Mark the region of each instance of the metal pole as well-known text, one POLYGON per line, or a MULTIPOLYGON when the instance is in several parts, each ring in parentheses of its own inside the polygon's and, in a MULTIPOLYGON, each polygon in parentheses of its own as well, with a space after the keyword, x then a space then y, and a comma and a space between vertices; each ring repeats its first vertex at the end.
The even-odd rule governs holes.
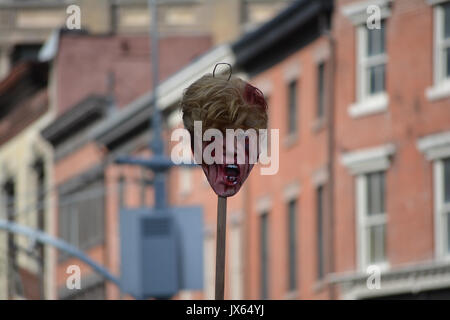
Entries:
MULTIPOLYGON (((150 11, 151 20, 150 29, 151 43, 150 50, 151 54, 152 76, 152 95, 153 113, 151 119, 151 129, 153 133, 153 136, 150 147, 153 151, 153 157, 164 157, 164 146, 161 135, 161 114, 157 104, 158 98, 159 70, 159 51, 158 28, 158 15, 157 0, 148 0, 148 8, 150 11)), ((164 209, 166 206, 166 182, 165 173, 156 169, 154 179, 155 201, 155 209, 164 209)))
POLYGON ((13 222, 2 219, 0 219, 0 230, 3 229, 11 233, 16 234, 21 234, 29 238, 34 239, 39 242, 53 246, 79 259, 87 264, 97 272, 104 276, 108 280, 114 283, 120 287, 120 280, 116 277, 112 275, 109 271, 102 266, 98 264, 84 253, 84 252, 80 250, 66 242, 57 238, 53 237, 48 234, 41 231, 30 228, 13 222))
POLYGON ((217 228, 216 251, 216 257, 215 298, 217 300, 224 300, 225 275, 225 264, 226 242, 226 220, 227 202, 227 198, 219 196, 218 199, 217 222, 217 228))

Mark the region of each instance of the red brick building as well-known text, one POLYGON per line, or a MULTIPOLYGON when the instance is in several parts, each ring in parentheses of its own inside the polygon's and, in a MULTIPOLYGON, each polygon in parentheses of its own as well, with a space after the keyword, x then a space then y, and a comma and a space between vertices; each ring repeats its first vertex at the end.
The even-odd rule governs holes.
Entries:
MULTIPOLYGON (((241 208, 242 233, 230 232, 228 247, 230 291, 236 286, 233 257, 242 256, 241 275, 243 295, 236 297, 281 299, 286 298, 440 298, 449 296, 448 234, 449 168, 449 95, 447 57, 448 21, 449 3, 445 1, 399 1, 335 1, 331 20, 327 19, 326 3, 309 21, 316 29, 305 23, 289 36, 288 20, 293 26, 295 19, 284 12, 256 32, 238 41, 234 47, 237 64, 269 98, 270 127, 280 129, 280 170, 276 176, 261 176, 254 172, 233 204, 243 201, 241 208), (380 19, 379 29, 370 29, 366 26, 370 16, 366 9, 376 4, 380 19), (242 252, 233 254, 233 237, 240 239, 242 252), (294 49, 303 34, 310 35, 310 39, 294 49), (280 30, 277 43, 269 31, 275 32, 280 30), (374 277, 381 275, 379 288, 374 277), (315 38, 311 29, 319 32, 315 38)), ((290 9, 302 17, 320 2, 297 1, 290 9)), ((237 221, 230 219, 229 227, 232 231, 237 221)), ((211 199, 206 208, 213 207, 211 199)))
POLYGON ((341 297, 353 298, 400 296, 412 298, 449 296, 449 266, 447 262, 449 244, 448 211, 446 205, 449 199, 448 133, 450 129, 448 70, 447 60, 449 55, 443 41, 449 37, 450 5, 447 1, 372 1, 380 8, 381 30, 370 30, 365 26, 368 3, 360 1, 337 1, 333 21, 333 34, 336 42, 335 109, 335 146, 334 239, 336 281, 340 284, 341 297), (371 290, 366 287, 367 267, 373 263, 381 267, 381 289, 371 290))
MULTIPOLYGON (((45 62, 23 62, 16 65, 7 76, 0 83, 0 164, 1 168, 0 179, 0 219, 13 223, 17 223, 43 231, 48 231, 47 224, 46 204, 42 196, 47 180, 45 164, 47 157, 43 139, 34 139, 33 133, 38 133, 48 122, 49 103, 48 94, 48 75, 49 65, 45 62)), ((48 264, 47 251, 41 243, 32 244, 25 238, 17 234, 1 230, 0 239, 0 299, 14 299, 18 298, 33 299, 42 299, 46 296, 48 264), (27 250, 22 249, 27 245, 27 250)))
MULTIPOLYGON (((59 114, 79 102, 80 97, 85 97, 90 94, 113 94, 118 108, 123 107, 144 94, 152 87, 149 40, 148 36, 144 35, 83 35, 83 34, 70 33, 63 33, 59 40, 58 52, 55 61, 55 76, 54 80, 57 85, 56 102, 59 114)), ((212 43, 209 35, 186 36, 173 35, 161 38, 159 49, 162 61, 160 68, 160 80, 164 80, 170 75, 174 73, 182 66, 192 61, 203 51, 210 47, 212 43)))
MULTIPOLYGON (((245 77, 263 91, 269 102, 269 128, 279 129, 279 169, 276 175, 260 175, 260 165, 256 166, 242 190, 228 201, 226 299, 341 299, 392 298, 448 298, 450 294, 449 234, 450 172, 449 70, 450 2, 442 0, 379 0, 357 1, 298 0, 266 24, 231 44, 231 52, 228 47, 215 48, 161 83, 160 106, 166 119, 166 137, 169 142, 170 130, 181 125, 177 103, 183 89, 200 76, 211 71, 216 62, 225 61, 232 63, 236 74, 245 77)), ((83 171, 90 178, 102 172, 105 192, 116 194, 105 199, 104 245, 91 252, 114 273, 119 273, 118 259, 117 210, 120 206, 152 205, 151 188, 143 188, 139 182, 148 178, 137 168, 115 166, 110 164, 118 155, 144 153, 149 136, 147 118, 152 114, 147 104, 150 93, 93 127, 80 150, 71 149, 66 160, 59 160, 56 167, 58 181, 69 180, 68 175, 78 180, 83 171), (103 169, 94 169, 101 162, 103 169)), ((203 292, 181 292, 180 298, 213 298, 214 286, 216 198, 199 169, 190 170, 174 168, 169 177, 169 200, 172 205, 203 204, 205 213, 204 263, 205 269, 205 287, 203 292)), ((118 290, 108 286, 107 298, 119 298, 118 290)), ((60 264, 61 283, 65 264, 60 264)))
MULTIPOLYGON (((54 147, 54 163, 53 182, 56 188, 55 235, 83 250, 98 263, 105 266, 113 274, 119 274, 119 253, 117 231, 117 216, 120 202, 124 202, 125 192, 139 195, 141 188, 146 197, 137 197, 137 206, 141 206, 140 199, 147 198, 145 179, 136 168, 114 170, 115 166, 111 164, 115 156, 106 152, 104 146, 95 142, 92 137, 92 130, 107 118, 114 118, 119 109, 127 105, 138 96, 144 96, 151 84, 151 67, 149 56, 148 38, 133 36, 96 36, 73 34, 64 34, 60 37, 58 51, 53 62, 54 66, 57 118, 41 133, 54 147), (122 189, 121 177, 132 180, 132 188, 122 189)), ((112 284, 106 285, 104 279, 78 260, 59 252, 56 260, 55 287, 55 296, 65 299, 93 299, 120 298, 118 287, 112 284), (74 264, 79 265, 81 269, 83 290, 74 292, 66 288, 67 267, 74 264)), ((211 39, 207 36, 162 37, 160 50, 161 62, 161 80, 163 80, 209 48, 211 39)), ((134 143, 132 147, 145 147, 145 139, 143 146, 134 143)))

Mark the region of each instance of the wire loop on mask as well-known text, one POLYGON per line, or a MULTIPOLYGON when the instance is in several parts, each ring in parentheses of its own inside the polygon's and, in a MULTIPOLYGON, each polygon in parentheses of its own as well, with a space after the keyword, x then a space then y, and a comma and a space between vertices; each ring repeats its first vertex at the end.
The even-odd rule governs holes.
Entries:
POLYGON ((227 63, 217 63, 214 68, 213 73, 213 77, 215 77, 216 68, 220 65, 227 65, 229 68, 229 75, 227 81, 229 81, 231 77, 232 73, 232 68, 231 64, 227 63))

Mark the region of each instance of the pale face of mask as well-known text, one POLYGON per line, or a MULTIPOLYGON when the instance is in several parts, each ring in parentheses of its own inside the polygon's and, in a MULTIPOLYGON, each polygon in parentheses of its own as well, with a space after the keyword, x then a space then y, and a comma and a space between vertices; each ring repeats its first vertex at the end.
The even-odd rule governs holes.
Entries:
MULTIPOLYGON (((226 139, 224 138, 222 153, 218 158, 222 159, 221 163, 216 163, 208 164, 202 161, 202 168, 209 183, 216 194, 223 197, 229 197, 234 195, 238 192, 249 175, 254 166, 254 163, 250 163, 249 150, 250 147, 248 139, 244 139, 240 144, 235 139, 234 148, 231 150, 226 150, 226 139), (238 159, 244 159, 244 161, 238 161, 238 159), (242 155, 239 158, 238 155, 242 155)), ((203 152, 207 146, 215 140, 204 142, 202 143, 203 152)), ((213 151, 212 156, 215 157, 215 151, 213 151)))

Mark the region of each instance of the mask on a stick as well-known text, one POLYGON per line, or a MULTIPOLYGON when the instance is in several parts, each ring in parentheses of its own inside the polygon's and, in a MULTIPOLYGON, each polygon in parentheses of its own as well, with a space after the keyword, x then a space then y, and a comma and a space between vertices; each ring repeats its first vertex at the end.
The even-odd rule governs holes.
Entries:
POLYGON ((267 104, 261 91, 248 83, 236 77, 230 75, 229 79, 218 77, 211 74, 207 74, 196 81, 184 91, 181 103, 184 127, 191 133, 191 146, 193 153, 196 148, 201 151, 201 159, 196 155, 196 161, 200 163, 209 183, 216 194, 222 197, 229 197, 235 195, 240 189, 250 173, 258 156, 251 158, 252 154, 259 155, 260 149, 258 144, 259 138, 252 139, 244 134, 243 139, 238 138, 239 134, 231 136, 227 136, 227 129, 233 129, 235 133, 242 129, 241 133, 253 128, 257 137, 260 129, 267 129, 267 104), (220 133, 221 137, 215 134, 206 139, 205 132, 209 129, 217 129, 216 133, 220 133), (201 132, 197 135, 194 129, 196 121, 201 123, 201 132), (213 161, 206 159, 206 157, 213 158, 213 161))

